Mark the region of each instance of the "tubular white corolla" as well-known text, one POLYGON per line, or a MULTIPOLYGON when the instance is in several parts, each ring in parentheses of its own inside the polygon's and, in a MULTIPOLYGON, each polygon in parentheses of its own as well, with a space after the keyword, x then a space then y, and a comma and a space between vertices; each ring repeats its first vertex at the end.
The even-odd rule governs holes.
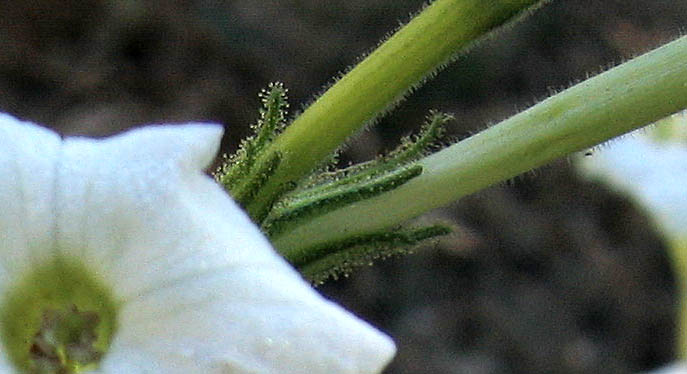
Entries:
MULTIPOLYGON (((71 367, 74 372, 89 370, 96 373, 310 373, 379 373, 394 355, 394 343, 385 335, 338 306, 319 296, 273 249, 256 227, 228 196, 201 171, 214 159, 222 133, 221 126, 205 124, 146 127, 102 140, 82 138, 62 139, 50 130, 0 114, 0 373, 26 373, 39 360, 71 362, 62 349, 53 357, 38 338, 56 322, 45 315, 53 310, 92 313, 100 321, 92 344, 103 352, 93 364, 80 366, 77 358, 71 367)), ((69 332, 82 325, 71 323, 69 332)))

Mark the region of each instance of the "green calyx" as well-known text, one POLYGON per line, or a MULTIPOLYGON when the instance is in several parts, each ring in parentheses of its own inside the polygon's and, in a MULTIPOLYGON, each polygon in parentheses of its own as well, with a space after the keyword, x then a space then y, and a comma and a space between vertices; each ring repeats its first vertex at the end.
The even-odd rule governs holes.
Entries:
POLYGON ((433 238, 451 233, 451 227, 439 224, 417 228, 389 230, 365 235, 355 236, 345 240, 328 243, 324 245, 307 248, 288 256, 293 264, 299 268, 303 277, 316 285, 322 284, 329 279, 337 279, 342 275, 346 278, 353 268, 365 265, 372 265, 375 260, 411 253, 411 249, 420 243, 433 238))
MULTIPOLYGON (((478 0, 437 0, 430 3, 406 25, 401 28, 344 75, 286 126, 286 91, 280 83, 271 84, 260 96, 263 104, 257 124, 253 128, 256 134, 242 142, 238 151, 217 170, 215 177, 271 240, 278 251, 307 277, 317 283, 326 278, 346 274, 351 266, 396 253, 395 246, 416 243, 450 231, 443 226, 407 229, 397 226, 401 221, 393 215, 380 221, 395 220, 394 224, 376 228, 364 227, 354 232, 343 227, 328 228, 324 239, 311 234, 319 229, 312 223, 342 210, 377 201, 423 177, 427 170, 419 159, 430 153, 450 116, 433 112, 419 136, 404 139, 400 148, 374 160, 336 171, 336 152, 348 138, 390 110, 413 90, 468 48, 537 8, 548 0, 502 0, 490 2, 488 7, 478 0), (296 241, 285 240, 297 233, 296 241)), ((414 202, 412 198, 400 205, 414 202)))
POLYGON ((0 331, 3 348, 10 360, 20 372, 33 374, 44 373, 55 373, 72 374, 96 368, 99 361, 107 351, 117 327, 117 316, 118 306, 108 288, 104 285, 78 261, 58 259, 37 267, 15 282, 0 306, 0 331))
MULTIPOLYGON (((422 174, 423 168, 416 161, 425 156, 433 149, 444 134, 444 127, 453 117, 449 115, 431 111, 425 124, 417 135, 403 138, 400 145, 394 150, 371 161, 341 169, 335 169, 336 156, 310 174, 296 181, 280 185, 277 194, 264 204, 256 202, 255 198, 274 175, 282 160, 282 153, 271 153, 270 146, 279 133, 286 127, 286 90, 281 83, 273 83, 260 94, 263 106, 257 125, 253 126, 255 135, 245 140, 235 154, 225 158, 225 162, 215 173, 216 179, 250 215, 268 237, 274 240, 293 228, 332 211, 373 198, 399 187, 422 174)), ((407 249, 427 239, 448 233, 449 229, 442 225, 408 229, 397 228, 348 237, 344 239, 305 248, 276 249, 310 280, 316 283, 350 273, 350 268, 369 263, 376 259, 407 252, 407 249)))

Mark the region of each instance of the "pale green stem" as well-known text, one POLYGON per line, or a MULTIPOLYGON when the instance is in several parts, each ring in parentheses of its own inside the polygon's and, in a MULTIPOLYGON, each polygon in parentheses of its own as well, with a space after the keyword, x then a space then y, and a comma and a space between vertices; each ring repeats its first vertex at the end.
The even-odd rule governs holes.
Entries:
POLYGON ((493 29, 507 22, 542 0, 493 0, 486 3, 482 0, 437 0, 409 22, 342 78, 305 110, 277 139, 266 153, 281 152, 281 163, 253 202, 246 209, 251 213, 262 210, 265 205, 269 205, 277 191, 281 190, 280 185, 297 180, 315 168, 345 141, 367 123, 389 109, 413 88, 448 62, 456 53, 493 29))
POLYGON ((668 241, 668 252, 671 257, 674 272, 676 276, 676 285, 678 298, 677 313, 677 339, 676 350, 677 358, 681 360, 687 359, 687 237, 673 239, 668 241))
POLYGON ((424 173, 400 187, 377 197, 345 207, 309 221, 273 239, 275 245, 282 253, 355 235, 392 227, 437 207, 443 206, 464 196, 542 165, 562 156, 585 149, 655 121, 687 107, 687 36, 673 42, 574 86, 480 133, 419 161, 425 168, 424 173))

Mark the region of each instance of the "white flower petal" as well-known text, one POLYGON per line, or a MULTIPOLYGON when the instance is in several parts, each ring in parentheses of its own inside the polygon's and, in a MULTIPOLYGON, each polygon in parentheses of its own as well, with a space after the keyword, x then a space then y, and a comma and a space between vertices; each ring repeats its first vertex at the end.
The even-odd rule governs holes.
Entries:
POLYGON ((118 335, 118 343, 128 347, 135 346, 150 353, 162 365, 166 365, 165 373, 203 372, 209 373, 378 373, 394 351, 390 341, 346 312, 314 295, 305 295, 290 300, 287 290, 300 287, 292 277, 280 273, 283 269, 269 268, 262 271, 247 269, 238 273, 221 273, 161 290, 132 305, 127 305, 121 320, 124 328, 118 335), (279 283, 270 290, 256 290, 248 297, 243 299, 229 293, 237 286, 243 287, 247 284, 259 287, 269 282, 279 283))
POLYGON ((123 303, 117 332, 99 373, 309 373, 379 373, 394 354, 395 347, 389 338, 334 304, 323 299, 275 252, 256 227, 219 186, 202 173, 218 148, 221 128, 207 125, 144 128, 105 140, 67 139, 59 172, 58 209, 59 248, 65 255, 79 258, 108 284, 114 285, 114 293, 123 303))
MULTIPOLYGON (((46 253, 51 251, 54 231, 53 199, 55 163, 59 156, 60 146, 60 139, 58 135, 48 130, 0 113, 0 295, 5 295, 16 276, 29 269, 34 262, 46 257, 46 253)), ((4 355, 0 355, 0 373, 10 373, 14 370, 4 355)), ((0 346, 0 352, 7 351, 0 346)))
MULTIPOLYGON (((208 179, 202 175, 202 168, 213 159, 222 131, 218 126, 196 124, 181 126, 163 126, 142 128, 114 137, 98 140, 83 138, 66 138, 58 178, 61 182, 57 202, 59 247, 65 255, 79 258, 111 284, 117 284, 119 297, 126 298, 156 286, 156 282, 166 281, 167 270, 171 264, 193 263, 199 259, 195 246, 202 243, 177 243, 181 239, 193 236, 193 228, 184 226, 177 218, 180 209, 183 215, 184 207, 179 205, 179 197, 185 194, 192 179, 208 179)), ((195 225, 212 224, 201 212, 195 225)))
POLYGON ((8 283, 8 276, 24 271, 37 258, 45 257, 44 253, 52 248, 54 222, 53 205, 56 161, 59 157, 61 139, 51 131, 0 113, 0 239, 0 293, 8 283))

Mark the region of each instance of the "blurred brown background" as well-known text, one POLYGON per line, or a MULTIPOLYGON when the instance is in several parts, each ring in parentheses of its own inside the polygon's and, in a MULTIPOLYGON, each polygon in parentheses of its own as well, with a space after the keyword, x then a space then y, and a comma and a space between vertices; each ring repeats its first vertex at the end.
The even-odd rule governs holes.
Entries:
MULTIPOLYGON (((437 244, 354 273, 350 278, 327 284, 319 289, 392 335, 399 345, 399 355, 385 373, 470 373, 474 374, 541 373, 628 373, 649 368, 673 359, 675 291, 670 266, 658 235, 649 229, 648 220, 632 203, 600 186, 580 180, 565 159, 522 177, 467 198, 431 215, 456 222, 459 232, 437 244)), ((335 76, 421 6, 423 0, 253 1, 7 0, 0 3, 0 110, 47 125, 65 134, 105 135, 148 122, 214 121, 226 124, 225 151, 232 151, 257 117, 258 91, 272 81, 283 81, 290 90, 292 108, 298 109, 335 76)), ((459 140, 604 67, 615 64, 678 36, 687 18, 687 0, 558 0, 517 26, 472 50, 418 91, 375 127, 354 141, 344 154, 343 162, 364 160, 393 147, 399 138, 417 128, 430 108, 453 113, 458 117, 449 132, 459 140)))

